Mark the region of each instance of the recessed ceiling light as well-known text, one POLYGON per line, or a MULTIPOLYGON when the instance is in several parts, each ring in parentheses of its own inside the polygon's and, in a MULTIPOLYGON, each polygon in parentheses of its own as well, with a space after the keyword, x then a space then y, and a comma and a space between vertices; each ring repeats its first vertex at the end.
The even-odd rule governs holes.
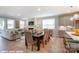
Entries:
POLYGON ((37 17, 36 15, 35 18, 37 17))
POLYGON ((28 18, 21 18, 25 20, 26 19, 28 18))
POLYGON ((37 16, 34 16, 34 18, 37 18, 37 16))
POLYGON ((74 14, 75 17, 79 16, 77 15, 79 14, 74 14))
POLYGON ((78 18, 78 14, 74 14, 74 18, 77 19, 78 18))
POLYGON ((17 14, 17 16, 21 16, 21 14, 17 14))
POLYGON ((70 20, 73 21, 73 17, 71 17, 70 20))
POLYGON ((37 11, 40 11, 42 9, 38 8, 37 11))

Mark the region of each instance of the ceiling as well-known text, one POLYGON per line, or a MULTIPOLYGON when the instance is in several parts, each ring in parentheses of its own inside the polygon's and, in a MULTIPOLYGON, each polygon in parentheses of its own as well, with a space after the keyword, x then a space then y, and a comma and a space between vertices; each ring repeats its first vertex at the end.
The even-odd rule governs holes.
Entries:
POLYGON ((21 18, 25 19, 28 18, 35 17, 35 16, 39 17, 43 16, 41 17, 46 16, 52 16, 61 14, 74 12, 79 11, 79 7, 77 6, 72 7, 66 6, 0 6, 0 16, 10 17, 21 18), (36 9, 40 8, 40 11, 39 11, 36 9))

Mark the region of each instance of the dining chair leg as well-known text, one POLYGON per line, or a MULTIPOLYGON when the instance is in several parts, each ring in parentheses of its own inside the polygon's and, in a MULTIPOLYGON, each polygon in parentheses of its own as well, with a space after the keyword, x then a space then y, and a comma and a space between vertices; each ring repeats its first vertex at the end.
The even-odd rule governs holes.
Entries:
POLYGON ((44 49, 44 41, 42 41, 42 46, 44 49))
POLYGON ((29 46, 26 46, 26 50, 28 47, 29 46))
POLYGON ((26 40, 25 43, 26 48, 28 48, 28 44, 26 40))
POLYGON ((45 40, 45 45, 47 45, 47 40, 45 40))
POLYGON ((24 44, 26 45, 26 48, 28 48, 28 44, 24 44))
POLYGON ((41 50, 40 49, 40 40, 38 40, 37 43, 37 51, 41 50))
POLYGON ((33 44, 32 46, 32 52, 33 50, 33 44))
POLYGON ((48 41, 49 43, 50 38, 49 36, 48 41))

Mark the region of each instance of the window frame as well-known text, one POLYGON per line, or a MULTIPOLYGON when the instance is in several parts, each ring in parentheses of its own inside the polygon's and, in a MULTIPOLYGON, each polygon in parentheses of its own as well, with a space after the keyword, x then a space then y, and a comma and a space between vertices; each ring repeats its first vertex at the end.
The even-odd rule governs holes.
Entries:
POLYGON ((24 29, 25 26, 25 21, 24 20, 21 20, 19 21, 19 27, 20 29, 24 29), (24 25, 22 26, 22 24, 21 21, 24 23, 24 25), (21 26, 22 26, 22 27, 21 26))
POLYGON ((45 29, 55 29, 55 18, 51 19, 43 19, 42 22, 42 28, 45 29), (52 22, 53 22, 53 23, 52 24, 52 22), (45 23, 47 24, 44 24, 45 23), (46 28, 46 26, 47 26, 47 27, 46 28))
POLYGON ((7 24, 7 29, 14 29, 15 27, 15 20, 13 19, 7 19, 7 24), (12 28, 10 28, 8 27, 10 24, 8 24, 8 22, 9 20, 12 25, 12 21, 11 23, 12 20, 13 22, 14 23, 12 28))
POLYGON ((1 21, 3 21, 3 28, 0 29, 0 30, 4 30, 5 28, 5 22, 4 18, 0 18, 1 21))

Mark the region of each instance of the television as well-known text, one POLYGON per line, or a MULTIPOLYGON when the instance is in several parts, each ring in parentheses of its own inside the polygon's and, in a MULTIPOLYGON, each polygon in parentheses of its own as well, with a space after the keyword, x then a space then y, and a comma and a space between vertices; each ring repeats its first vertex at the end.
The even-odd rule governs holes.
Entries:
POLYGON ((29 25, 31 26, 34 25, 34 21, 29 21, 28 24, 29 25))

